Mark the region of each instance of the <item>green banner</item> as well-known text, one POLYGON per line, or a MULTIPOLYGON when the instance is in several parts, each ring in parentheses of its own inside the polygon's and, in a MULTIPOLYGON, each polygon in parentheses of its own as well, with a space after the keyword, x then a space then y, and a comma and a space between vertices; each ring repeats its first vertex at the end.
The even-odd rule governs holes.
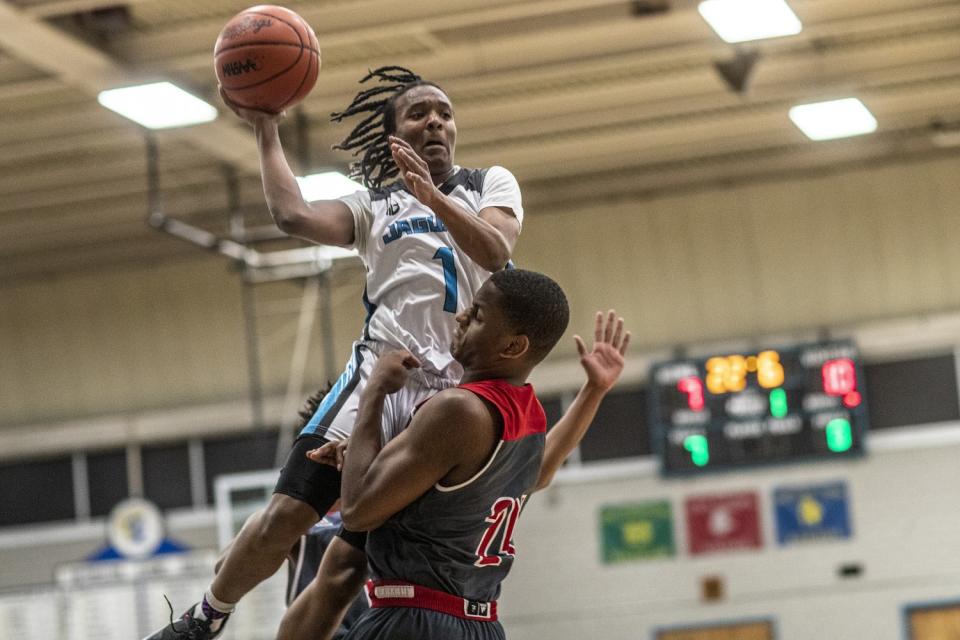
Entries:
POLYGON ((648 502, 629 504, 608 505, 601 508, 600 516, 602 549, 602 560, 606 564, 642 559, 672 557, 675 553, 671 505, 669 501, 652 501, 648 502))

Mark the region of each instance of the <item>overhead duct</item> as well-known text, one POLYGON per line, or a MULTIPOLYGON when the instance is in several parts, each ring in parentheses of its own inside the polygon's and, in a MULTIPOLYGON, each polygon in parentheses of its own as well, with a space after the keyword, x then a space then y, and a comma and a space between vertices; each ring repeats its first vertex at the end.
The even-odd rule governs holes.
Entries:
POLYGON ((714 61, 714 66, 718 73, 730 89, 737 93, 744 93, 746 89, 756 63, 760 56, 759 51, 754 49, 747 51, 738 48, 733 58, 720 61, 714 61))

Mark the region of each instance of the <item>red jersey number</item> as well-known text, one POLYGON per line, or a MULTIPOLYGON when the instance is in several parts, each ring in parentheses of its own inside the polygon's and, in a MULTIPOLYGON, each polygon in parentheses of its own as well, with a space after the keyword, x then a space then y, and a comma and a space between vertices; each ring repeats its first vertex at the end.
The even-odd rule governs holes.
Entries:
POLYGON ((524 495, 518 498, 504 497, 498 498, 491 507, 490 513, 485 520, 488 524, 476 551, 477 559, 474 564, 479 567, 500 565, 504 556, 514 556, 516 551, 512 541, 513 533, 523 505, 528 496, 524 495), (498 547, 494 550, 494 544, 497 534, 503 530, 498 547))

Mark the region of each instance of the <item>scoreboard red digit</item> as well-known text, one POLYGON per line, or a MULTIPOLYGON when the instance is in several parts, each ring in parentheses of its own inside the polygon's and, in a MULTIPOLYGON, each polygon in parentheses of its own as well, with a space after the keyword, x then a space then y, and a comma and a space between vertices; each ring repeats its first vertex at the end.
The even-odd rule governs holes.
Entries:
POLYGON ((863 454, 863 437, 868 427, 861 366, 855 345, 847 340, 758 350, 750 353, 724 353, 702 358, 680 359, 655 365, 651 371, 650 422, 655 448, 660 454, 663 472, 668 475, 858 455, 863 454))

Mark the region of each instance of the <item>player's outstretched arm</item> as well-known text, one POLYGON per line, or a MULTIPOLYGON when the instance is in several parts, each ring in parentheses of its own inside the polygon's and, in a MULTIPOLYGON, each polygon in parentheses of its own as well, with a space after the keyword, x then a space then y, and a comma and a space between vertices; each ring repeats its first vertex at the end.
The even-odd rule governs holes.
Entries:
POLYGON ((470 214, 452 199, 443 194, 433 183, 427 164, 407 142, 396 136, 390 136, 391 152, 395 163, 406 186, 417 199, 434 211, 443 222, 459 247, 475 262, 488 271, 494 272, 504 268, 511 258, 514 247, 520 233, 520 224, 513 212, 507 208, 492 206, 484 207, 477 216, 470 214))
POLYGON ((534 490, 539 490, 548 486, 556 472, 567 457, 579 443, 591 424, 602 400, 619 378, 624 366, 624 356, 630 340, 630 332, 623 332, 623 319, 617 317, 614 310, 610 310, 605 318, 603 312, 596 312, 595 339, 593 347, 588 351, 580 336, 574 336, 576 344, 587 379, 571 405, 563 416, 547 434, 544 455, 537 483, 534 490))
POLYGON ((497 426, 486 404, 471 392, 460 389, 448 389, 437 394, 420 408, 402 433, 381 448, 381 422, 385 397, 403 387, 409 369, 420 364, 406 351, 384 353, 379 359, 362 394, 356 423, 343 462, 341 489, 341 513, 345 527, 353 531, 367 531, 377 527, 449 475, 460 470, 473 473, 478 462, 488 456, 497 436, 497 426), (456 437, 450 437, 451 424, 457 426, 456 437))
POLYGON ((285 156, 279 135, 278 124, 285 114, 274 114, 243 108, 231 102, 221 89, 220 94, 224 102, 235 114, 254 128, 260 158, 262 183, 267 204, 276 225, 285 233, 320 244, 346 246, 352 244, 354 237, 354 223, 352 213, 345 203, 339 200, 323 200, 310 203, 305 202, 295 178, 285 156))

